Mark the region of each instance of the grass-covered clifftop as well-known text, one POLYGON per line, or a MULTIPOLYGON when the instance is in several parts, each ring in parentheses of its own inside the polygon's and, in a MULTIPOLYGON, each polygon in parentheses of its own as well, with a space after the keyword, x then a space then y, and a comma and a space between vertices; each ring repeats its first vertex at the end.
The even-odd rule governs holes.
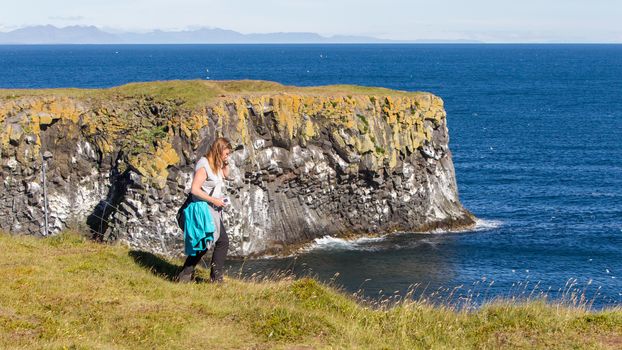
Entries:
MULTIPOLYGON (((65 234, 45 239, 0 234, 0 349, 53 349, 64 348, 87 349, 193 349, 301 349, 344 348, 349 349, 484 348, 538 348, 545 349, 600 348, 619 349, 622 344, 622 309, 593 312, 535 301, 523 304, 500 302, 488 305, 474 312, 458 311, 417 302, 405 302, 389 308, 359 303, 346 295, 311 279, 294 280, 289 279, 255 282, 229 278, 221 286, 207 283, 178 284, 170 280, 180 263, 120 246, 103 245, 87 241, 74 234, 65 234)), ((200 276, 207 277, 206 270, 200 276)))
POLYGON ((214 81, 202 80, 172 80, 170 81, 139 82, 106 89, 55 88, 51 89, 0 89, 0 98, 15 98, 33 96, 60 96, 78 98, 111 99, 122 97, 126 98, 150 96, 156 99, 164 100, 169 99, 176 99, 188 109, 192 109, 198 106, 210 104, 219 97, 228 97, 245 96, 251 94, 257 95, 282 92, 293 94, 316 95, 330 96, 335 95, 360 94, 382 96, 386 95, 403 96, 410 96, 423 93, 416 93, 392 90, 387 88, 346 85, 335 85, 315 87, 300 87, 283 85, 275 82, 251 80, 214 81))

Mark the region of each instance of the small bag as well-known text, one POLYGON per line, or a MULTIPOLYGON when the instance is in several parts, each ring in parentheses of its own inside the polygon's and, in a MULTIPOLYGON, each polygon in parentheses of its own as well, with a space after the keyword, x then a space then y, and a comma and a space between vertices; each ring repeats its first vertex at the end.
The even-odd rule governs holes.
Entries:
POLYGON ((185 218, 184 211, 192 201, 192 195, 190 192, 182 205, 178 210, 176 214, 176 220, 179 228, 183 231, 185 226, 185 218))

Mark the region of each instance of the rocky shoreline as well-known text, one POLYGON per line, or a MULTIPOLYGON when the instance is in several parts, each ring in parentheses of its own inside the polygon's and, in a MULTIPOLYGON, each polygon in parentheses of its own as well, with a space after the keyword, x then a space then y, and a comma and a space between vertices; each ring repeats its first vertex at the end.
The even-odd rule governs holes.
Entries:
POLYGON ((234 256, 252 256, 284 253, 324 235, 351 237, 362 234, 381 234, 399 231, 424 231, 474 226, 474 218, 459 202, 442 99, 428 93, 413 93, 349 86, 298 88, 268 82, 242 81, 224 82, 180 81, 134 84, 103 90, 0 90, 0 177, 4 193, 0 202, 0 229, 8 232, 41 235, 45 232, 45 196, 41 171, 45 161, 50 234, 54 234, 69 227, 85 227, 98 239, 111 242, 122 241, 137 249, 169 255, 180 255, 184 234, 175 226, 174 215, 189 189, 193 165, 215 137, 226 136, 234 145, 229 193, 232 203, 225 216, 231 243, 230 253, 234 256))

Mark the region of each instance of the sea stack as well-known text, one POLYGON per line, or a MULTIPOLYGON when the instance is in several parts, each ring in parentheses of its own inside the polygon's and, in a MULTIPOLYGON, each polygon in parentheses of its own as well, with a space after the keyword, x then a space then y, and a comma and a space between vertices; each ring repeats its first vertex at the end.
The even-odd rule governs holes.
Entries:
POLYGON ((0 90, 0 177, 3 195, 0 199, 0 230, 34 235, 55 234, 68 228, 76 228, 104 241, 122 241, 137 249, 168 255, 182 255, 183 233, 176 225, 175 214, 188 193, 194 164, 216 136, 228 137, 235 147, 228 190, 232 202, 225 215, 231 243, 230 254, 236 256, 286 253, 323 235, 352 237, 358 235, 465 228, 474 225, 474 217, 460 204, 451 155, 443 101, 434 94, 352 86, 292 87, 264 81, 171 81, 131 84, 109 89, 0 90), (45 224, 47 196, 48 231, 45 224), (42 171, 46 167, 44 184, 42 171))

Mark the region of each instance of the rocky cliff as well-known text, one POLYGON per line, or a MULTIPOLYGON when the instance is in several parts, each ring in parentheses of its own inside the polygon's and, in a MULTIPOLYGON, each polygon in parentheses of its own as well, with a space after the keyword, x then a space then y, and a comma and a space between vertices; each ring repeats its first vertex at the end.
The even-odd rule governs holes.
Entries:
POLYGON ((107 241, 124 241, 136 248, 172 255, 182 254, 183 234, 176 226, 174 216, 190 187, 193 165, 216 136, 226 136, 235 145, 228 189, 232 202, 225 215, 231 242, 230 254, 240 256, 283 252, 322 235, 342 236, 465 227, 474 224, 473 216, 459 203, 442 99, 428 93, 408 93, 383 89, 346 86, 299 88, 259 81, 172 81, 134 84, 103 90, 0 90, 0 178, 2 185, 0 204, 0 230, 18 233, 45 234, 45 196, 48 204, 50 235, 72 226, 89 230, 95 238, 107 241), (46 166, 44 187, 42 172, 46 166))

